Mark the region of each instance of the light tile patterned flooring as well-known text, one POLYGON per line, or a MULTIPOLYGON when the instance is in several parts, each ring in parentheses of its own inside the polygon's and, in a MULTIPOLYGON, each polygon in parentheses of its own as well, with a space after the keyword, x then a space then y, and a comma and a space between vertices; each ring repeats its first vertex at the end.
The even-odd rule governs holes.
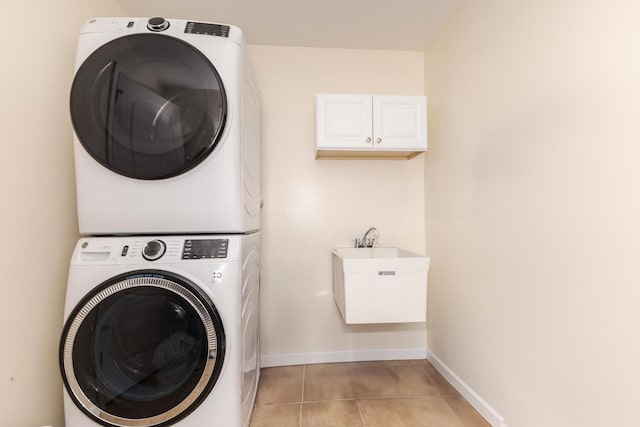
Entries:
POLYGON ((322 364, 263 368, 250 427, 485 427, 490 426, 449 383, 425 360, 384 361, 322 364))

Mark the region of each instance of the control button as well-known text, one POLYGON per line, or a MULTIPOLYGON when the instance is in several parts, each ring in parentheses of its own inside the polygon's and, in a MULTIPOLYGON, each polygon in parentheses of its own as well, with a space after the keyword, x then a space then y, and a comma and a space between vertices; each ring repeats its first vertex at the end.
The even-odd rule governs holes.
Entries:
POLYGON ((147 28, 152 31, 157 32, 163 31, 167 29, 170 25, 168 21, 164 18, 160 17, 153 17, 148 20, 148 23, 147 28))
POLYGON ((127 246, 126 244, 125 247, 124 245, 121 252, 121 256, 123 257, 127 255, 129 248, 128 244, 127 246))
POLYGON ((166 250, 166 244, 161 240, 152 240, 147 242, 144 247, 142 251, 142 255, 144 259, 151 261, 155 261, 163 256, 166 250))

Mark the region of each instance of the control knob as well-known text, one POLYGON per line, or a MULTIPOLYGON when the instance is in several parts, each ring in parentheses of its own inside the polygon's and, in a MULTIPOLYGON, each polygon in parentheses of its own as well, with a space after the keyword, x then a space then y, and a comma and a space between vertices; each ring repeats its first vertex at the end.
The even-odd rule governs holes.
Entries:
POLYGON ((161 17, 153 17, 148 20, 148 23, 147 28, 152 31, 157 32, 163 31, 169 28, 170 24, 165 18, 161 17))
POLYGON ((164 241, 158 239, 152 240, 147 242, 143 248, 142 253, 143 258, 149 261, 153 261, 157 260, 163 256, 166 251, 166 245, 164 241))

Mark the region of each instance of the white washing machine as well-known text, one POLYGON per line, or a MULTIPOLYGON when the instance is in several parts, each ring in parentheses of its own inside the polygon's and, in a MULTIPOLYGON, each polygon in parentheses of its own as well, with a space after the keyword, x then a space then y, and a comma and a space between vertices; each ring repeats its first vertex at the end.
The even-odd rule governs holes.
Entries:
POLYGON ((73 125, 79 228, 83 235, 130 234, 245 233, 260 229, 260 95, 247 56, 242 32, 239 28, 227 25, 160 18, 99 18, 88 21, 82 28, 77 47, 76 68, 70 99, 70 112, 73 125))
POLYGON ((90 427, 105 426, 248 427, 259 378, 259 232, 250 235, 115 237, 82 238, 78 243, 71 261, 64 314, 65 322, 60 345, 60 363, 64 384, 65 427, 90 427))

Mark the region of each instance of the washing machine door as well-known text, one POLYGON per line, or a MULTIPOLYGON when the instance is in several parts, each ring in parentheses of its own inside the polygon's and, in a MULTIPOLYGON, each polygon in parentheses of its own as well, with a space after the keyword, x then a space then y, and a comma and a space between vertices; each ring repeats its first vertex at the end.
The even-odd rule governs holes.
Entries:
POLYGON ((181 174, 199 164, 212 152, 222 136, 227 116, 227 101, 221 78, 213 64, 197 49, 180 39, 160 34, 135 34, 116 39, 95 50, 78 68, 72 86, 70 104, 72 122, 77 138, 84 148, 97 162, 114 172, 131 178, 148 180, 163 179, 181 174))
POLYGON ((198 406, 214 387, 223 364, 225 344, 224 330, 218 313, 208 297, 188 280, 168 272, 147 270, 133 272, 113 278, 98 286, 77 305, 65 324, 60 345, 60 363, 65 386, 74 403, 91 418, 105 426, 154 426, 169 425, 186 416, 198 406))

